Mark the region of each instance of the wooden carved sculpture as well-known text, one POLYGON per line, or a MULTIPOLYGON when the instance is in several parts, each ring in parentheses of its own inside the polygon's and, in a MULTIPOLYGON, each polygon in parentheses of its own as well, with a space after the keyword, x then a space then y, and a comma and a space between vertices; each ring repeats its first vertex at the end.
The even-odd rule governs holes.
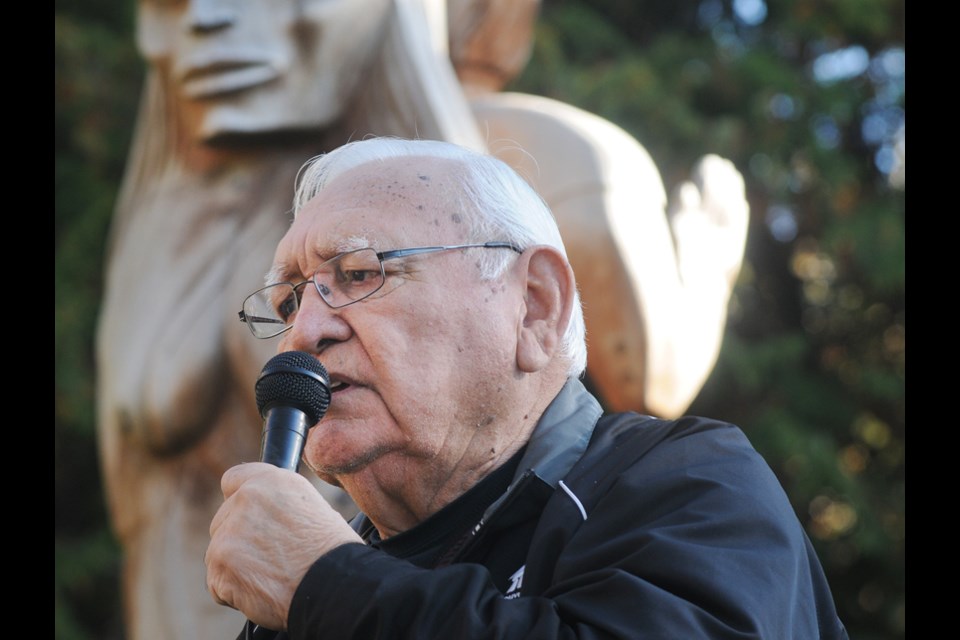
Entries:
MULTIPOLYGON (((220 503, 219 476, 234 463, 258 459, 261 423, 253 393, 257 373, 276 350, 276 342, 255 340, 236 318, 241 300, 262 282, 277 242, 287 228, 296 172, 306 159, 368 134, 434 138, 494 151, 529 177, 555 210, 583 293, 590 351, 587 374, 608 406, 676 416, 689 405, 716 361, 731 288, 742 257, 748 215, 741 177, 727 162, 711 156, 702 161, 669 210, 657 168, 638 142, 612 124, 575 108, 543 98, 500 91, 527 61, 536 0, 261 0, 245 2, 141 0, 136 40, 149 66, 137 127, 110 237, 105 293, 97 338, 100 454, 112 523, 124 551, 123 592, 128 639, 233 637, 243 624, 243 615, 214 604, 206 590, 203 559, 210 520, 220 503)), ((354 509, 344 493, 315 479, 318 488, 347 516, 354 509)))

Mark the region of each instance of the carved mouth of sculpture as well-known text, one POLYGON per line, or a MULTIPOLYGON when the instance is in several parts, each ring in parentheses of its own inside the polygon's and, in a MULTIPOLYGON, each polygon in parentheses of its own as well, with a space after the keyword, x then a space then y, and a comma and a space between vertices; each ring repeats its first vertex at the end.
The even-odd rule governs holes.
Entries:
POLYGON ((273 66, 262 61, 218 61, 190 67, 181 76, 181 83, 184 93, 188 98, 197 99, 208 98, 244 90, 269 82, 279 76, 278 70, 273 66))

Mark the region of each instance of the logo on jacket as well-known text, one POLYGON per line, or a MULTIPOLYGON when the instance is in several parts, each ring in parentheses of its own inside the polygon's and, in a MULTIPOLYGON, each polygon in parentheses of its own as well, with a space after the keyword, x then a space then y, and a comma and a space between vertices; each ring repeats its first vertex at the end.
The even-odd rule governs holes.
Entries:
POLYGON ((506 599, 513 599, 519 597, 524 575, 525 565, 523 565, 514 573, 510 577, 510 585, 504 597, 506 599))

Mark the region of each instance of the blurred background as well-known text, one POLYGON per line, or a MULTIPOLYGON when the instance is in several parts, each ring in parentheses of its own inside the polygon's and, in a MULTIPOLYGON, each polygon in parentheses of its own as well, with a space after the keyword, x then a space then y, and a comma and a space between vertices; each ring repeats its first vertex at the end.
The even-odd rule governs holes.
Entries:
MULTIPOLYGON (((730 305, 730 317, 718 365, 689 412, 724 419, 740 425, 777 473, 821 557, 841 615, 853 640, 893 640, 905 638, 905 69, 904 0, 544 0, 528 69, 508 89, 553 97, 609 119, 636 137, 654 158, 668 188, 682 180, 698 157, 711 151, 732 160, 746 178, 751 220, 744 266, 730 305)), ((108 526, 96 451, 94 333, 102 288, 103 252, 139 102, 145 66, 134 46, 135 3, 131 0, 55 0, 55 637, 59 640, 122 639, 118 545, 108 526)))

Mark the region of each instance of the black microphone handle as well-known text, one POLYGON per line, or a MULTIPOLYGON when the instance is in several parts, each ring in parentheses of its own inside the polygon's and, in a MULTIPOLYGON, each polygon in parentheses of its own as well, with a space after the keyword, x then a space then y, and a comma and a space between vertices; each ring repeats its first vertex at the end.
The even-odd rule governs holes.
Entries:
MULTIPOLYGON (((255 391, 258 409, 264 421, 261 437, 260 460, 285 470, 298 471, 302 454, 309 429, 323 418, 330 402, 330 381, 326 369, 309 353, 296 351, 277 354, 264 366, 256 382, 255 391)), ((277 632, 257 625, 247 619, 238 640, 272 640, 281 635, 277 632)))
MULTIPOLYGON (((284 469, 297 471, 308 431, 312 427, 305 412, 290 406, 279 405, 266 410, 261 440, 261 461, 284 469)), ((248 619, 245 623, 238 640, 273 640, 279 636, 279 632, 256 625, 248 619)))
POLYGON ((299 466, 308 431, 313 425, 309 423, 306 413, 294 407, 280 405, 272 408, 267 411, 261 438, 261 461, 285 469, 297 471, 299 466))
MULTIPOLYGON (((308 421, 306 413, 293 407, 280 405, 267 410, 261 440, 261 461, 285 469, 297 471, 308 431, 312 426, 308 421)), ((261 627, 247 619, 238 640, 273 640, 280 634, 276 631, 261 627)))

